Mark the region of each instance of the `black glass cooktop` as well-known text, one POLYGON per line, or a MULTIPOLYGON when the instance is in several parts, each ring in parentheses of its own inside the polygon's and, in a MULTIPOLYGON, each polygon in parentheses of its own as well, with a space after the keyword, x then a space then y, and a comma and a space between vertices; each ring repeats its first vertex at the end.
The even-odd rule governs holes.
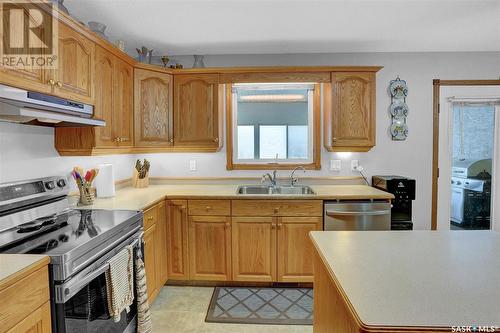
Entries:
POLYGON ((3 244, 0 248, 0 252, 7 253, 18 253, 45 254, 53 256, 63 255, 102 236, 115 230, 120 229, 120 225, 128 221, 134 220, 135 221, 140 218, 141 213, 136 211, 118 210, 70 210, 56 216, 50 216, 32 221, 20 226, 10 232, 11 239, 15 232, 15 240, 8 244, 3 244))

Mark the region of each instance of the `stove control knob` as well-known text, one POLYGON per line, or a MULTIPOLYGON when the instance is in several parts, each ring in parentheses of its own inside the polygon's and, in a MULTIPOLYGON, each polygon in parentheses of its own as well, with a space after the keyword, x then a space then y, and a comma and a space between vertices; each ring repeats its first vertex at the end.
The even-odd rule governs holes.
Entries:
POLYGON ((59 179, 57 182, 57 186, 61 188, 64 188, 66 185, 66 183, 64 179, 59 179))
POLYGON ((46 189, 51 190, 53 190, 55 187, 55 185, 53 181, 48 181, 50 182, 46 182, 45 185, 46 189))
POLYGON ((453 180, 451 180, 451 184, 454 184, 456 182, 453 180))
POLYGON ((462 182, 461 181, 457 181, 457 185, 462 185, 462 182))

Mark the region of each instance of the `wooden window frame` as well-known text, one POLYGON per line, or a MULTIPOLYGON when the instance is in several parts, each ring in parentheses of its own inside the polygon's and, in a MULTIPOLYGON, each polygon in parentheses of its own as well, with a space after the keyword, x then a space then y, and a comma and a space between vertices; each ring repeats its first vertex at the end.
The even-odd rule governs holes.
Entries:
POLYGON ((289 164, 275 163, 262 164, 256 163, 233 163, 233 126, 232 93, 233 83, 227 83, 225 89, 226 101, 225 105, 226 113, 226 149, 227 161, 226 170, 291 170, 298 166, 302 166, 306 169, 311 170, 321 170, 321 87, 321 83, 314 83, 312 125, 313 133, 313 140, 312 145, 313 151, 312 162, 303 164, 299 163, 287 163, 289 164))

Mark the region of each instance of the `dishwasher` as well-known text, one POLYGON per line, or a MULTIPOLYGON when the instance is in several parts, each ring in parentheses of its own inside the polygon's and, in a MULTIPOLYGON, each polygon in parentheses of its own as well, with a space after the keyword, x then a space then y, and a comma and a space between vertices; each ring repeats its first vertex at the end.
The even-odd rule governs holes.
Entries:
POLYGON ((339 230, 352 231, 381 230, 391 230, 391 203, 384 201, 327 201, 324 205, 324 230, 331 231, 341 231, 339 230))

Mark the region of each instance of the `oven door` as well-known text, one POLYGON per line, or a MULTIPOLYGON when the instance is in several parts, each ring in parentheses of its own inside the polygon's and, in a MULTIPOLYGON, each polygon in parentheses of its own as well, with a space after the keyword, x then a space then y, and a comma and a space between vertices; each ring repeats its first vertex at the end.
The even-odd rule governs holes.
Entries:
MULTIPOLYGON (((55 310, 53 315, 55 332, 60 333, 131 333, 136 332, 137 322, 137 303, 134 301, 130 308, 129 312, 125 311, 121 313, 120 321, 116 322, 109 314, 107 303, 107 295, 105 273, 109 267, 108 260, 127 245, 135 242, 134 251, 134 259, 138 250, 141 249, 140 253, 142 256, 142 242, 139 237, 127 241, 121 244, 90 266, 74 276, 60 284, 56 282, 55 287, 55 310)), ((134 286, 134 300, 137 300, 136 289, 134 286)), ((135 282, 135 259, 134 261, 134 284, 135 282)))
POLYGON ((459 187, 453 186, 451 188, 451 204, 450 217, 451 221, 460 224, 463 222, 464 218, 464 189, 459 187))

